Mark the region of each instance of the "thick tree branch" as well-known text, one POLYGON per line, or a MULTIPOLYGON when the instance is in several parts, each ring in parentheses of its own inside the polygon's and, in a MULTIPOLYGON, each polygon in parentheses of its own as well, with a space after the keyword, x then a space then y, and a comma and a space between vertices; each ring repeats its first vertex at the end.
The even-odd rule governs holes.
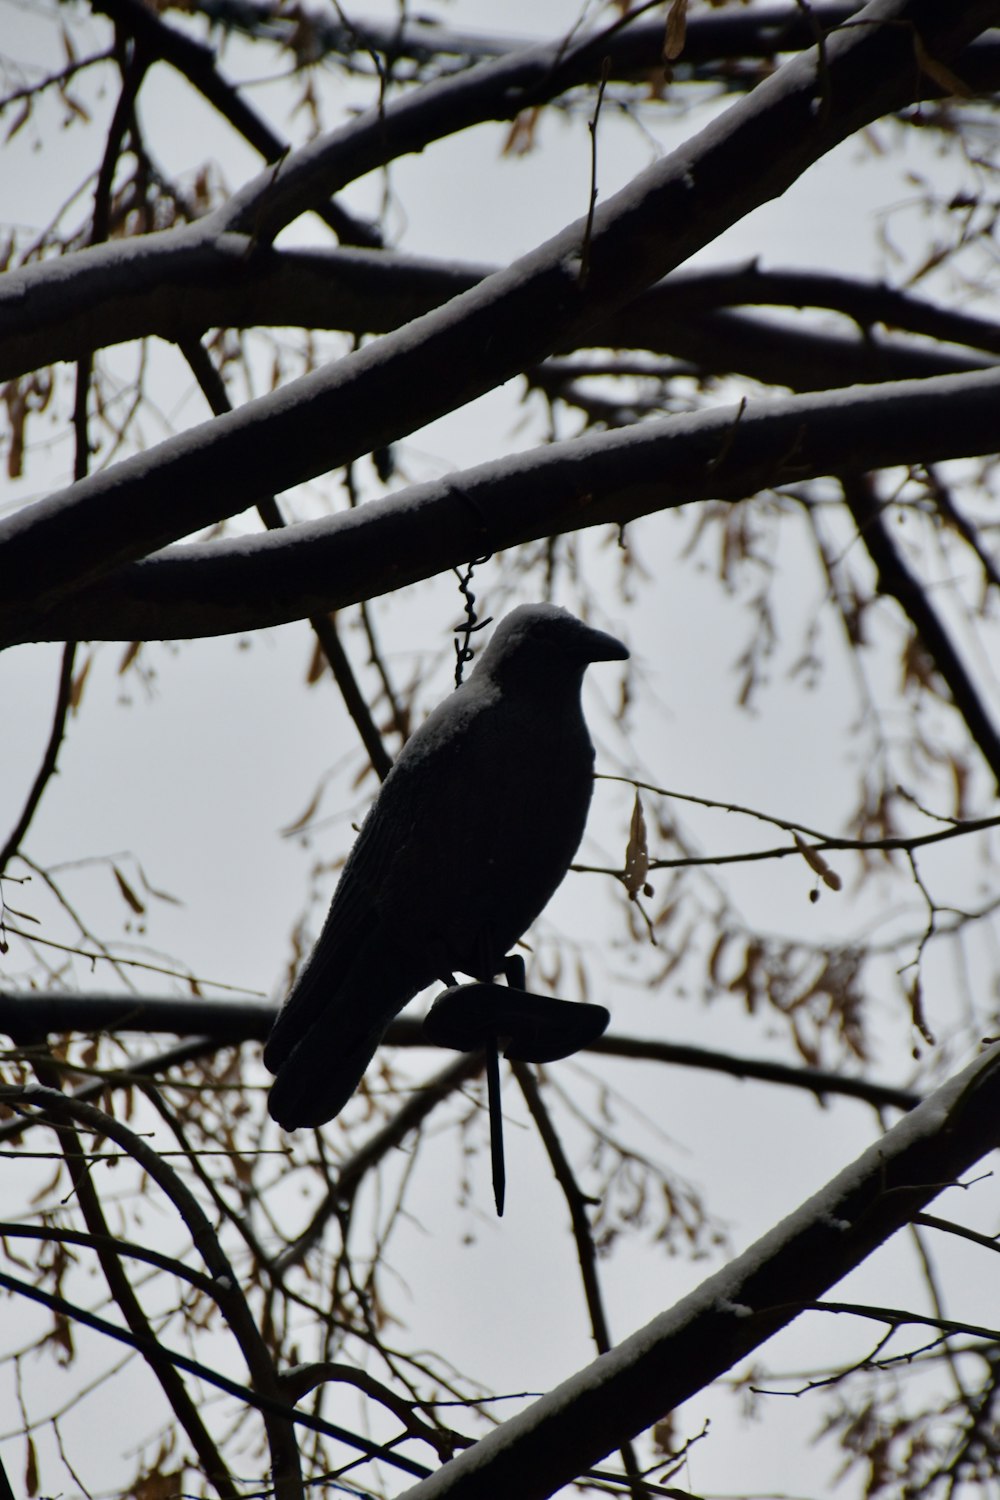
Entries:
MULTIPOLYGON (((169 542, 392 441, 504 381, 633 298, 754 207, 784 191, 813 162, 860 127, 920 93, 919 54, 946 62, 1000 13, 1000 0, 955 0, 946 8, 930 0, 874 0, 851 27, 826 39, 821 66, 813 52, 794 59, 679 150, 643 172, 595 213, 585 285, 579 275, 581 222, 435 313, 318 373, 24 510, 0 526, 0 557, 12 587, 4 609, 5 627, 25 608, 54 603, 65 593, 169 542), (745 172, 747 159, 759 164, 759 172, 745 172)), ((286 169, 249 185, 225 210, 197 226, 205 237, 230 226, 263 238, 328 194, 340 168, 335 135, 293 157, 286 169)))
MULTIPOLYGON (((790 0, 785 4, 761 5, 748 9, 696 12, 687 17, 684 48, 674 68, 676 77, 717 79, 719 63, 771 61, 779 55, 807 49, 815 43, 817 29, 824 33, 844 24, 862 8, 861 0, 850 3, 810 3, 808 10, 790 0)), ((292 42, 294 28, 305 16, 316 46, 326 55, 339 55, 348 59, 378 52, 394 63, 408 59, 420 65, 450 56, 472 61, 507 57, 536 45, 529 37, 454 30, 446 25, 414 19, 387 23, 352 16, 349 23, 325 10, 299 7, 287 23, 286 45, 292 42)), ((663 66, 663 19, 656 11, 652 16, 628 16, 596 33, 595 44, 585 51, 578 47, 566 58, 566 70, 575 82, 593 82, 600 75, 601 55, 608 57, 610 81, 644 83, 663 66)), ((1000 39, 985 38, 973 44, 963 62, 962 76, 981 91, 1000 81, 1000 39)), ((239 10, 231 13, 231 25, 243 25, 250 36, 272 35, 279 22, 270 0, 241 0, 239 10)), ((760 74, 748 70, 746 81, 748 87, 760 74)), ((730 66, 726 79, 733 87, 734 73, 730 66)))
POLYGON ((408 1500, 488 1500, 515 1491, 524 1500, 542 1500, 731 1368, 795 1319, 1000 1140, 1000 1045, 994 1046, 878 1141, 803 1206, 687 1297, 407 1493, 408 1500))
MULTIPOLYGON (((0 643, 69 638, 132 640, 205 636, 257 629, 356 603, 529 540, 608 523, 625 524, 639 516, 708 498, 740 499, 762 490, 823 475, 904 464, 995 452, 1000 414, 1000 371, 744 404, 655 421, 555 444, 456 474, 279 534, 175 548, 121 570, 117 575, 44 613, 33 599, 0 607, 0 643)), ((58 535, 64 548, 86 547, 95 518, 87 498, 53 504, 43 526, 25 520, 17 550, 34 577, 44 573, 51 536, 58 535)), ((142 465, 109 498, 116 527, 118 511, 141 509, 145 496, 142 465)), ((231 455, 249 486, 254 450, 231 455)), ((204 461, 201 447, 192 447, 192 462, 204 461)))
MULTIPOLYGON (((198 1034, 194 1045, 202 1051, 243 1041, 264 1040, 279 1009, 273 1002, 141 997, 0 992, 0 1031, 20 1044, 51 1034, 117 1032, 198 1034)), ((613 1034, 599 1038, 585 1049, 589 1053, 703 1069, 738 1078, 774 1083, 810 1092, 819 1099, 839 1096, 856 1098, 880 1107, 914 1109, 923 1097, 915 1091, 861 1077, 650 1038, 631 1037, 613 1034)), ((420 1021, 403 1017, 393 1022, 385 1035, 385 1046, 429 1047, 420 1021)), ((107 1084, 126 1086, 136 1072, 148 1077, 152 1065, 140 1064, 136 1068, 104 1072, 95 1087, 95 1098, 107 1084)), ((183 1048, 179 1058, 165 1053, 162 1070, 191 1059, 183 1048)), ((406 1106, 409 1111, 423 1109, 429 1098, 423 1090, 406 1106)), ((392 1122, 394 1132, 413 1128, 409 1113, 392 1122)), ((356 1167, 342 1173, 345 1193, 355 1179, 356 1167)), ((24 1127, 0 1126, 0 1141, 24 1127)), ((474 1076, 481 1063, 460 1078, 474 1076)))
MULTIPOLYGON (((579 79, 600 75, 610 39, 599 31, 567 44, 563 39, 441 79, 385 105, 293 154, 276 173, 262 173, 214 216, 219 227, 252 234, 257 241, 270 243, 281 229, 344 184, 345 161, 355 179, 405 152, 421 151, 434 140, 488 118, 510 118, 520 110, 547 101, 579 79)), ((952 0, 946 10, 934 0, 874 0, 824 38, 823 57, 817 65, 814 47, 757 86, 752 97, 767 112, 784 94, 788 137, 769 137, 769 155, 753 150, 756 180, 774 175, 774 192, 780 192, 814 158, 816 136, 831 128, 836 140, 923 95, 920 56, 945 64, 1000 16, 994 0, 952 0), (787 154, 799 156, 799 167, 787 178, 787 154), (809 79, 808 92, 796 103, 792 100, 799 84, 809 79)), ((683 214, 696 214, 706 205, 699 183, 685 185, 683 214)), ((701 135, 726 133, 718 121, 701 135)), ((616 25, 609 29, 616 36, 629 28, 616 25)), ((744 191, 751 173, 739 174, 744 191)), ((747 100, 734 107, 739 112, 753 101, 747 100)), ((652 247, 642 246, 640 261, 652 247)))
MULTIPOLYGON (((360 249, 257 249, 239 235, 205 241, 182 229, 31 264, 0 277, 0 380, 126 341, 155 335, 185 346, 212 328, 273 326, 339 330, 356 335, 390 332, 478 285, 498 268, 360 249)), ((986 363, 959 347, 1000 356, 1000 324, 940 306, 888 286, 832 274, 762 269, 751 263, 732 267, 677 271, 582 332, 578 345, 638 349, 692 359, 704 373, 736 373, 802 390, 958 372, 986 363), (730 310, 739 306, 808 307, 839 312, 857 323, 860 334, 797 326, 730 310), (905 341, 899 334, 915 334, 940 344, 905 341), (875 335, 877 324, 894 331, 875 335)))

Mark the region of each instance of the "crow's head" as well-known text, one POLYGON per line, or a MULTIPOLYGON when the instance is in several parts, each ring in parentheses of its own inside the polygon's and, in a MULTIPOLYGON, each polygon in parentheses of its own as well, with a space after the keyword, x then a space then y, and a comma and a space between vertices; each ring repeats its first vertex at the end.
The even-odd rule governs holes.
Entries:
POLYGON ((559 682, 580 680, 587 665, 595 661, 628 659, 629 652, 623 644, 608 633, 592 628, 562 608, 542 603, 520 606, 509 613, 497 626, 475 670, 491 677, 499 683, 511 684, 521 681, 550 681, 554 688, 559 682))

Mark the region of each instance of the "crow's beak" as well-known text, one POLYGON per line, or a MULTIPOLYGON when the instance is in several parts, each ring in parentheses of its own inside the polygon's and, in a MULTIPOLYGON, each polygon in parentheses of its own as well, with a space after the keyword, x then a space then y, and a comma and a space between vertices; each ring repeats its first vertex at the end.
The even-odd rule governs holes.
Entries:
POLYGON ((608 633, 589 627, 585 627, 584 637, 581 643, 585 650, 587 660, 593 662, 609 660, 627 660, 631 653, 618 639, 608 633))

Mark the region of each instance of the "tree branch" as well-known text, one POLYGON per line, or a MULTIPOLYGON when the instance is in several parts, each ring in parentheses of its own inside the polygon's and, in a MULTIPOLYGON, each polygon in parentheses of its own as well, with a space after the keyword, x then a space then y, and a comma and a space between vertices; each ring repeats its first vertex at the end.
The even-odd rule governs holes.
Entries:
POLYGON ((931 599, 928 589, 910 570, 886 524, 885 512, 870 477, 858 476, 845 480, 843 486, 845 500, 857 526, 859 535, 877 569, 879 592, 895 599, 911 623, 921 643, 947 687, 952 701, 991 770, 995 781, 1000 789, 1000 734, 990 718, 985 702, 931 599))
MULTIPOLYGON (((30 264, 0 276, 0 380, 90 351, 153 335, 181 344, 201 337, 208 328, 273 326, 339 330, 354 334, 387 333, 440 306, 495 274, 498 267, 360 249, 250 249, 245 238, 229 235, 213 241, 184 228, 30 264)), ((967 355, 872 332, 877 326, 1000 356, 1000 326, 995 321, 948 309, 889 286, 833 274, 763 269, 753 264, 675 272, 581 332, 579 347, 632 348, 693 359, 706 371, 740 373, 800 390, 951 373, 982 363, 967 355), (820 328, 807 329, 724 310, 749 305, 832 310, 856 322, 863 335, 854 337, 820 328)))
MULTIPOLYGON (((994 452, 1000 407, 1000 370, 977 374, 740 404, 584 436, 466 470, 325 519, 265 536, 187 545, 121 569, 116 576, 45 611, 37 593, 14 599, 20 576, 39 578, 56 549, 60 558, 93 548, 99 536, 110 553, 140 549, 165 527, 181 535, 209 505, 218 453, 196 433, 175 441, 194 488, 171 493, 169 516, 141 517, 151 495, 180 470, 162 448, 113 470, 103 498, 78 486, 0 524, 0 562, 11 581, 0 614, 0 643, 73 638, 126 640, 190 637, 246 631, 340 608, 462 565, 467 559, 559 533, 610 523, 622 525, 639 516, 708 498, 739 499, 767 488, 851 469, 869 470, 911 462, 916 439, 923 462, 994 452)), ((253 487, 256 441, 230 451, 233 478, 253 487)), ((313 427, 301 439, 314 449, 322 439, 313 427)))
MULTIPOLYGON (((279 1008, 273 1002, 111 996, 0 992, 0 1032, 20 1040, 70 1032, 120 1031, 199 1033, 190 1045, 175 1051, 127 1069, 99 1070, 93 1097, 109 1086, 128 1086, 134 1076, 146 1077, 221 1046, 266 1038, 279 1008)), ((671 1042, 610 1034, 597 1039, 584 1050, 590 1053, 703 1069, 738 1078, 773 1083, 807 1091, 822 1100, 828 1096, 857 1098, 873 1105, 911 1110, 923 1100, 918 1092, 867 1078, 671 1042)), ((390 1123, 341 1170, 337 1196, 348 1196, 370 1156, 380 1154, 422 1119, 439 1086, 446 1092, 475 1075, 479 1064, 466 1073, 455 1060, 425 1089, 419 1090, 390 1123)), ((428 1047, 421 1021, 404 1018, 393 1021, 384 1038, 387 1046, 428 1047)), ((25 1128, 22 1122, 0 1125, 0 1142, 25 1128)), ((87 1097, 83 1090, 73 1097, 87 1097)))
POLYGON ((997 1143, 1000 1114, 1000 1045, 994 1046, 890 1131, 792 1215, 676 1305, 476 1444, 426 1481, 407 1492, 407 1500, 488 1500, 515 1491, 522 1500, 542 1500, 731 1368, 792 1321, 997 1143))
MULTIPOLYGON (((276 393, 25 509, 0 526, 0 556, 12 586, 3 613, 5 632, 21 612, 58 598, 122 564, 286 488, 387 444, 504 381, 632 299, 757 205, 779 194, 827 151, 868 122, 920 94, 920 71, 915 48, 945 64, 1000 12, 1000 0, 873 0, 855 24, 825 40, 822 71, 815 52, 795 58, 677 151, 650 167, 595 212, 586 284, 578 276, 583 224, 571 225, 535 252, 424 319, 276 393), (748 158, 760 165, 753 175, 743 169, 748 158), (132 492, 141 475, 139 504, 132 492)), ((195 240, 235 226, 260 241, 329 193, 341 165, 336 132, 235 196, 224 212, 200 222, 195 240)), ((381 149, 387 127, 380 111, 371 126, 381 149)), ((433 85, 422 92, 429 117, 437 106, 433 85)))
POLYGON ((185 1371, 235 1398, 248 1407, 283 1419, 291 1423, 336 1439, 411 1476, 420 1477, 428 1473, 425 1467, 332 1423, 297 1410, 287 1404, 230 1378, 180 1351, 167 1349, 159 1339, 124 1328, 79 1305, 0 1270, 0 1285, 11 1293, 35 1302, 133 1349, 147 1357, 154 1355, 168 1362, 179 1371, 185 1371))
MULTIPOLYGON (((380 780, 384 780, 392 766, 392 758, 388 753, 340 638, 335 619, 327 613, 310 615, 309 622, 329 666, 344 703, 380 780)), ((199 340, 188 340, 180 347, 213 412, 218 416, 232 410, 224 382, 199 340)), ((274 495, 259 499, 257 509, 265 526, 272 531, 282 531, 287 524, 274 495)))
MULTIPOLYGON (((41 1107, 62 1123, 56 1135, 65 1157, 68 1173, 88 1231, 93 1236, 97 1255, 109 1292, 127 1326, 132 1346, 140 1349, 201 1464, 206 1480, 223 1500, 239 1500, 238 1491, 221 1454, 185 1384, 177 1362, 153 1334, 148 1318, 126 1274, 113 1237, 110 1233, 75 1121, 92 1125, 93 1118, 100 1119, 102 1132, 110 1122, 101 1111, 68 1099, 55 1087, 32 1086, 26 1089, 0 1089, 5 1102, 16 1104, 39 1095, 41 1107)), ((60 1079, 46 1058, 33 1058, 36 1074, 57 1086, 60 1079)), ((11 1278, 0 1276, 0 1280, 12 1290, 11 1278)), ((39 1301, 44 1295, 35 1289, 39 1301)))
MULTIPOLYGON (((569 1214, 593 1337, 599 1354, 606 1353, 611 1347, 611 1339, 602 1297, 597 1267, 597 1255, 587 1211, 587 1204, 562 1145, 531 1068, 523 1062, 511 1061, 511 1067, 540 1136, 554 1174, 563 1194, 569 1214)), ((631 1441, 621 1444, 621 1459, 633 1496, 641 1496, 648 1493, 642 1484, 639 1465, 631 1441)))
POLYGON ((5 872, 10 861, 17 853, 40 803, 49 782, 56 773, 59 752, 65 733, 70 704, 77 642, 69 640, 64 643, 52 725, 42 760, 17 821, 0 852, 0 876, 5 872))
POLYGON ((424 1085, 416 1089, 407 1101, 355 1154, 340 1165, 332 1187, 320 1202, 305 1230, 274 1260, 273 1267, 276 1274, 283 1274, 288 1268, 301 1262, 339 1207, 351 1199, 365 1175, 375 1167, 389 1151, 398 1146, 412 1130, 416 1129, 439 1104, 482 1070, 484 1059, 481 1053, 461 1053, 424 1085))

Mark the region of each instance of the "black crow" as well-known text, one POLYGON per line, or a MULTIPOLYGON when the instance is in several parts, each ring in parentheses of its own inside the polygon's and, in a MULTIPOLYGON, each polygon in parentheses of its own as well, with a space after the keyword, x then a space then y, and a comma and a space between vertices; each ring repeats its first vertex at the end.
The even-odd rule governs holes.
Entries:
POLYGON ((285 1129, 320 1125, 336 1116, 353 1093, 391 1020, 414 995, 437 979, 449 984, 455 971, 488 983, 503 969, 504 958, 545 906, 564 876, 582 838, 592 791, 594 754, 581 709, 581 684, 588 663, 628 657, 621 642, 552 605, 519 606, 502 620, 468 679, 437 707, 407 742, 380 790, 345 865, 319 940, 279 1014, 262 1056, 276 1078, 269 1093, 269 1113, 285 1129))

